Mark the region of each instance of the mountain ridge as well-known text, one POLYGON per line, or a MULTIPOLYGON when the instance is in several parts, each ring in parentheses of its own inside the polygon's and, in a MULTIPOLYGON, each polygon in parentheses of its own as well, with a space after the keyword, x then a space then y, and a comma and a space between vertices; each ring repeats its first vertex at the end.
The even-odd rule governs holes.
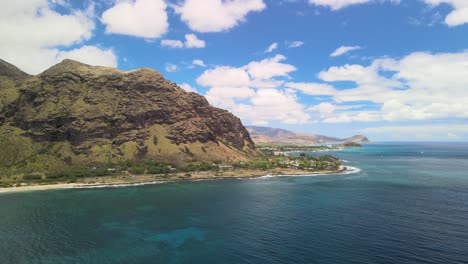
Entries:
POLYGON ((100 163, 117 163, 126 160, 150 159, 173 163, 181 163, 195 159, 203 161, 231 161, 244 160, 257 154, 254 144, 248 132, 237 117, 227 111, 211 106, 204 97, 195 93, 188 93, 174 83, 164 78, 162 74, 152 69, 144 68, 128 71, 98 66, 92 66, 71 60, 65 60, 34 76, 22 74, 21 70, 0 59, 0 148, 0 165, 7 166, 40 166, 40 160, 48 159, 52 162, 51 166, 100 163), (16 151, 12 158, 5 154, 5 149, 16 151))
POLYGON ((355 135, 351 137, 342 139, 318 134, 297 133, 289 130, 278 128, 265 127, 257 126, 246 126, 246 127, 255 143, 287 143, 310 144, 324 143, 341 142, 351 142, 358 143, 369 142, 368 138, 363 135, 355 135))
POLYGON ((9 78, 19 79, 26 78, 30 76, 30 75, 24 72, 12 64, 9 63, 1 59, 0 60, 0 76, 11 77, 9 78))

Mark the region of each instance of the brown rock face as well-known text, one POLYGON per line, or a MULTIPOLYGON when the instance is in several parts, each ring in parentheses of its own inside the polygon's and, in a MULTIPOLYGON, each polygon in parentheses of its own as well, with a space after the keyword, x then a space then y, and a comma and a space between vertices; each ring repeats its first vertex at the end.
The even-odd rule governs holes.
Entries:
MULTIPOLYGON (((112 162, 127 159, 140 159, 145 158, 176 162, 196 158, 202 160, 241 160, 256 154, 254 143, 239 119, 227 111, 212 107, 203 96, 193 93, 188 93, 153 70, 145 68, 127 72, 105 67, 94 67, 70 60, 65 60, 36 76, 21 76, 21 80, 15 79, 15 87, 17 94, 1 110, 3 118, 2 125, 7 123, 24 131, 23 135, 41 144, 52 144, 56 142, 69 143, 74 155, 88 158, 92 161, 94 157, 109 156, 112 162)), ((14 79, 8 76, 8 82, 14 79)))

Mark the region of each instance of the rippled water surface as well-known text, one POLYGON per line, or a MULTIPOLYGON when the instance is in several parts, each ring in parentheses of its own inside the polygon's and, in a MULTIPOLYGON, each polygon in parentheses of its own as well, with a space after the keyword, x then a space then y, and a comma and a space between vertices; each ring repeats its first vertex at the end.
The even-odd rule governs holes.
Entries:
POLYGON ((331 153, 347 161, 346 165, 360 168, 360 173, 306 177, 269 177, 247 180, 238 179, 165 184, 120 188, 59 190, 6 194, 0 195, 0 263, 334 263, 468 263, 468 143, 394 143, 390 144, 370 144, 361 149, 353 149, 331 153))

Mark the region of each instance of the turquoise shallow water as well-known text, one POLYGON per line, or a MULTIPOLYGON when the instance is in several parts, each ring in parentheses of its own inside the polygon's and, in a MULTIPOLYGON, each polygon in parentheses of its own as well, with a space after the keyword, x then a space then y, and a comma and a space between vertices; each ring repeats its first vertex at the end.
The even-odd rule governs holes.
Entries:
POLYGON ((370 144, 361 149, 354 149, 330 153, 348 161, 347 165, 361 169, 359 173, 308 177, 270 177, 247 180, 234 179, 121 188, 60 190, 0 195, 0 263, 408 263, 468 263, 468 143, 394 143, 390 144, 370 144))

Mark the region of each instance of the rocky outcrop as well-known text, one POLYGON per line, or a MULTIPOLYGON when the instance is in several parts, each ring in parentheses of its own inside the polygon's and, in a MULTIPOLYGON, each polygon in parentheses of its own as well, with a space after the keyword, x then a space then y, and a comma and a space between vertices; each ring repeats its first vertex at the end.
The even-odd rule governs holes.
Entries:
POLYGON ((183 162, 188 159, 211 160, 241 160, 256 154, 254 143, 239 119, 227 111, 213 107, 201 95, 186 92, 175 84, 165 79, 159 72, 145 68, 132 71, 122 71, 112 68, 91 66, 70 60, 65 60, 36 76, 17 76, 0 64, 0 73, 6 72, 5 78, 0 79, 0 96, 1 106, 2 126, 8 125, 22 130, 21 136, 29 138, 47 152, 56 142, 67 146, 67 159, 73 162, 93 162, 102 161, 117 162, 128 159, 155 159, 172 162, 183 162), (10 91, 5 97, 6 85, 10 91))
POLYGON ((370 142, 368 138, 366 136, 362 135, 356 135, 351 137, 343 140, 346 142, 351 143, 363 143, 370 142))

